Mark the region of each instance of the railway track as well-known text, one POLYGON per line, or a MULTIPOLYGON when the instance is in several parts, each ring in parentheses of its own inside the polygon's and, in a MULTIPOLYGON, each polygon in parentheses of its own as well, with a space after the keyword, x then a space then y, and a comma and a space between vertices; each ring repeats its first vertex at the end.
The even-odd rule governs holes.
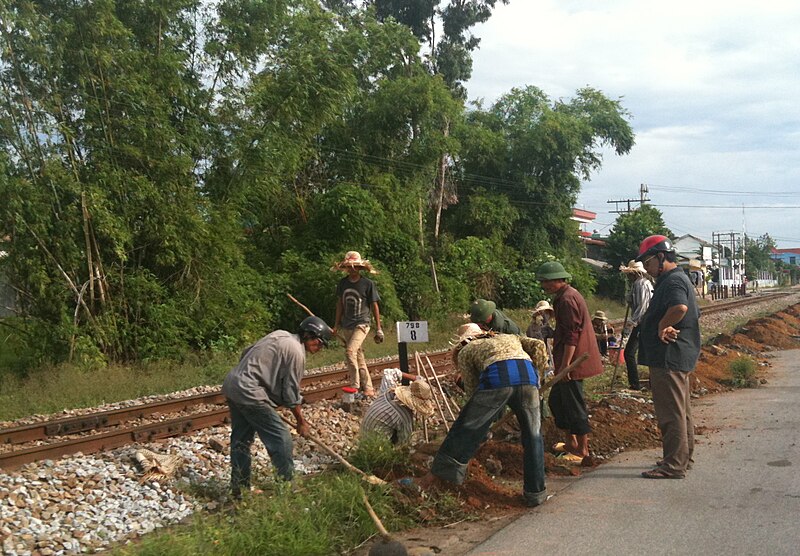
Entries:
MULTIPOLYGON (((75 453, 91 453, 108 450, 134 443, 148 442, 173 436, 184 435, 200 429, 221 425, 230 420, 222 391, 215 391, 174 400, 161 401, 124 408, 0 429, 0 469, 13 469, 30 462, 56 458, 75 453), (148 421, 143 424, 129 424, 141 420, 148 421)), ((305 376, 301 385, 306 402, 311 403, 338 397, 347 375, 345 368, 305 376)), ((445 374, 450 369, 449 351, 428 354, 438 375, 445 374)), ((399 359, 369 364, 369 369, 375 383, 379 385, 384 368, 399 367, 399 359)), ((415 370, 412 361, 409 366, 415 370)))
MULTIPOLYGON (((90 453, 109 450, 129 444, 147 442, 169 437, 187 434, 194 431, 227 423, 229 418, 222 393, 217 390, 211 392, 174 400, 161 401, 83 415, 0 429, 0 469, 12 469, 30 462, 56 458, 75 453, 90 453)), ((304 397, 309 404, 338 397, 345 382, 347 373, 344 367, 305 376, 302 383, 304 397)), ((749 305, 773 300, 790 295, 789 292, 752 297, 748 297, 704 307, 701 315, 713 314, 749 305)), ((439 376, 450 371, 449 350, 428 354, 439 376)), ((399 366, 399 359, 370 363, 369 368, 375 384, 380 383, 383 369, 399 366)), ((622 320, 612 322, 621 327, 622 320)), ((415 372, 413 359, 409 365, 415 372)))

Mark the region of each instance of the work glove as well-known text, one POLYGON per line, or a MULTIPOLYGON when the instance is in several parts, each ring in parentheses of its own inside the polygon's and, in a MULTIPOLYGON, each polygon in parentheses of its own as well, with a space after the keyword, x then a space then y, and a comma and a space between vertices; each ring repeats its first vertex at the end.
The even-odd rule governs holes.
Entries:
POLYGON ((374 335, 374 339, 375 343, 379 344, 383 342, 385 338, 384 331, 383 333, 382 329, 378 329, 374 335))

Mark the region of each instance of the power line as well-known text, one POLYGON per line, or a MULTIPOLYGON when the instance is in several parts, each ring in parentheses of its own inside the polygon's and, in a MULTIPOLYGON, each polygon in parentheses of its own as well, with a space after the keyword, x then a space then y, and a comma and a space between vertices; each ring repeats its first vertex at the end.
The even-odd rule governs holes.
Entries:
POLYGON ((796 209, 800 208, 800 205, 740 205, 736 206, 722 205, 691 205, 669 204, 651 204, 651 206, 657 207, 680 208, 702 208, 725 209, 739 210, 743 209, 796 209))

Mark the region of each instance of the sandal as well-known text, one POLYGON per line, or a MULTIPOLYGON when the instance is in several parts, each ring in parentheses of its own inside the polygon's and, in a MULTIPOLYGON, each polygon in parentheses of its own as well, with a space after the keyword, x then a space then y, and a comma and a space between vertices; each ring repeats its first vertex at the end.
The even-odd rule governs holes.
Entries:
POLYGON ((650 470, 642 472, 641 475, 643 478, 652 479, 683 479, 684 476, 675 474, 671 474, 664 470, 660 468, 655 468, 650 470))
POLYGON ((563 454, 558 456, 557 455, 557 460, 566 462, 571 463, 576 463, 581 464, 584 458, 581 456, 567 452, 563 454))
MULTIPOLYGON (((656 466, 661 468, 664 464, 664 460, 662 459, 656 461, 656 466)), ((692 470, 693 466, 693 462, 691 461, 686 465, 686 470, 692 470)))

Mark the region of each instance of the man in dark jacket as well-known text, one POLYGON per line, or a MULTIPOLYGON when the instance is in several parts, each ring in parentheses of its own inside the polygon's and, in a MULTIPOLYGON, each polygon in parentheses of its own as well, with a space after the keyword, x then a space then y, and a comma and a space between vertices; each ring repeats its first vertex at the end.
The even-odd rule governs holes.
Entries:
POLYGON ((556 323, 553 342, 553 357, 556 375, 578 357, 586 352, 590 357, 551 388, 548 402, 557 427, 565 432, 565 441, 556 445, 554 450, 567 452, 566 459, 579 462, 589 455, 589 434, 591 430, 583 394, 583 379, 603 373, 603 366, 587 305, 580 293, 566 281, 572 278, 559 261, 550 261, 541 265, 536 274, 544 291, 555 296, 553 304, 556 323))
POLYGON ((653 295, 640 327, 639 363, 649 366, 651 388, 658 425, 662 435, 663 457, 653 469, 643 472, 642 477, 654 479, 668 478, 683 479, 692 461, 694 445, 694 429, 690 403, 691 386, 689 378, 696 365, 700 350, 699 310, 696 304, 693 287, 688 278, 676 263, 676 254, 671 242, 666 236, 654 235, 647 238, 641 243, 636 261, 640 261, 648 273, 656 279, 653 295))
POLYGON ((496 309, 496 304, 491 301, 483 299, 478 299, 470 306, 470 318, 472 322, 477 324, 484 330, 490 330, 498 333, 509 334, 521 334, 521 330, 517 324, 503 313, 496 309))

